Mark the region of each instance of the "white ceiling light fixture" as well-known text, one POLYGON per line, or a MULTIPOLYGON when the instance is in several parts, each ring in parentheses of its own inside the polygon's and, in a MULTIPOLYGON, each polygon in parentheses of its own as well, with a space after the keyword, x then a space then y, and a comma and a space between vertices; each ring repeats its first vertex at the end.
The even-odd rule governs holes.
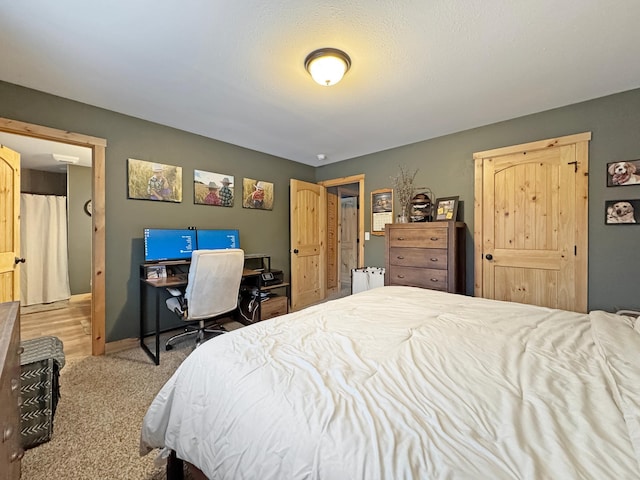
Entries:
POLYGON ((322 48, 312 52, 305 58, 305 68, 317 83, 324 86, 330 86, 334 85, 340 81, 351 66, 351 59, 346 53, 340 50, 332 48, 322 48))
POLYGON ((80 160, 79 157, 75 156, 66 155, 58 154, 52 154, 53 157, 57 162, 65 164, 76 164, 80 160))

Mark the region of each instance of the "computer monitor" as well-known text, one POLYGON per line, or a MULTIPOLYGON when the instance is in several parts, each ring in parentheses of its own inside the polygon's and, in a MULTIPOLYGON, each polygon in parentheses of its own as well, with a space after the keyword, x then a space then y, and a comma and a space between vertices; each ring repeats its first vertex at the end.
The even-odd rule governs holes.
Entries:
POLYGON ((225 249, 240 248, 240 244, 239 231, 236 229, 197 229, 197 249, 225 249))
POLYGON ((196 247, 196 231, 188 229, 164 229, 144 228, 144 242, 145 262, 153 262, 177 260, 190 260, 193 251, 196 247))

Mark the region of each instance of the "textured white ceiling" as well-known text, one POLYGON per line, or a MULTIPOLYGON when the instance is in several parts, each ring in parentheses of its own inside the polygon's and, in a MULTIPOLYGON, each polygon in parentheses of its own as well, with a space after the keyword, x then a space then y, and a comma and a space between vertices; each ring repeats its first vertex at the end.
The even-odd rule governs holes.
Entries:
POLYGON ((640 87, 640 0, 379 0, 372 1, 264 0, 225 1, 215 0, 119 0, 95 2, 80 0, 37 0, 2 2, 0 9, 0 79, 307 164, 320 165, 593 98, 640 87), (331 88, 315 84, 304 69, 304 59, 313 49, 329 46, 347 51, 354 64, 341 83, 331 88), (323 162, 316 159, 319 152, 328 156, 323 162))

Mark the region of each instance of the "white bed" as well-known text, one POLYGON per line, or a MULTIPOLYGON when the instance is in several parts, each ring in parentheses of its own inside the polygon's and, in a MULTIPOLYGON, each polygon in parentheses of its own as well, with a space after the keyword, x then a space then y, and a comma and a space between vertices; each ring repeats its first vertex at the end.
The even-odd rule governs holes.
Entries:
POLYGON ((317 480, 483 479, 640 479, 640 367, 640 332, 635 330, 633 318, 601 312, 581 314, 519 304, 480 299, 415 288, 390 286, 374 289, 237 330, 208 341, 190 355, 158 394, 145 416, 141 434, 141 454, 162 447, 199 468, 209 479, 317 480))

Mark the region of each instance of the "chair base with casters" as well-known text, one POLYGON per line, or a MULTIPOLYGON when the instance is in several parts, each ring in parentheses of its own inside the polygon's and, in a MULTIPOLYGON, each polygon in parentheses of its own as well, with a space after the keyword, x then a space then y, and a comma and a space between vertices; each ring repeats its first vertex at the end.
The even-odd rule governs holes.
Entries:
MULTIPOLYGON (((228 332, 222 325, 215 323, 207 327, 206 322, 212 319, 203 319, 199 321, 197 326, 189 325, 185 327, 184 332, 175 335, 169 338, 165 344, 165 350, 170 351, 173 347, 173 345, 182 339, 190 337, 195 335, 196 339, 196 348, 204 341, 204 334, 206 333, 223 334, 228 332)), ((167 307, 179 316, 184 316, 184 298, 180 296, 175 296, 166 300, 167 307)))
POLYGON ((181 339, 188 338, 194 335, 196 336, 196 348, 205 341, 204 340, 205 333, 222 334, 227 333, 227 331, 222 325, 214 324, 209 327, 205 327, 205 321, 201 320, 198 326, 189 326, 185 327, 185 331, 179 334, 174 335, 167 340, 165 344, 165 350, 168 351, 173 349, 175 343, 179 342, 181 339))

